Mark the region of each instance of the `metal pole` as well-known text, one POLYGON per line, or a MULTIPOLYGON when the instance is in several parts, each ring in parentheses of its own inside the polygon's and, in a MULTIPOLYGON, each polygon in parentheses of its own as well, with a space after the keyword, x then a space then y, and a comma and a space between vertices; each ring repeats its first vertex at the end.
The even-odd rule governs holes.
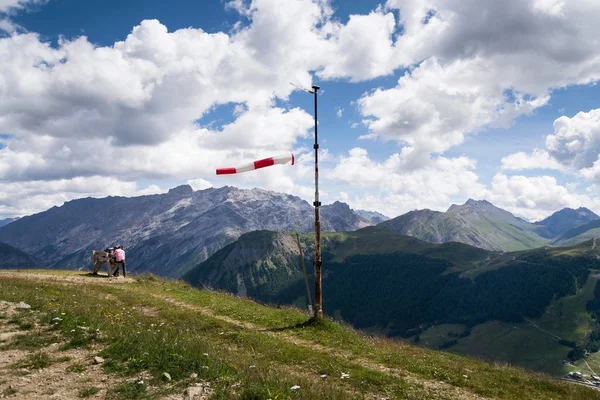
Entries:
POLYGON ((314 261, 315 277, 315 312, 314 317, 319 319, 323 317, 322 302, 322 290, 321 271, 322 265, 320 239, 320 217, 319 212, 320 206, 318 184, 318 146, 317 105, 317 98, 320 87, 316 85, 313 85, 314 100, 315 138, 315 142, 314 146, 315 154, 315 200, 314 204, 315 210, 315 257, 314 261))
POLYGON ((312 314, 314 309, 311 297, 308 280, 304 261, 304 257, 301 245, 299 238, 299 234, 296 232, 297 243, 298 245, 300 257, 301 264, 303 271, 307 294, 308 305, 309 313, 312 314))

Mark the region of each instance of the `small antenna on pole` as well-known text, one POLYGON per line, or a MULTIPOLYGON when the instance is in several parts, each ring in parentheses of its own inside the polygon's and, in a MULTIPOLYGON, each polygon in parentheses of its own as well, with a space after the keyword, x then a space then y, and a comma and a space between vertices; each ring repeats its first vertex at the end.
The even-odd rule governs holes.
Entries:
POLYGON ((306 92, 310 94, 313 94, 314 92, 305 88, 295 84, 291 82, 290 83, 290 84, 298 89, 306 92))

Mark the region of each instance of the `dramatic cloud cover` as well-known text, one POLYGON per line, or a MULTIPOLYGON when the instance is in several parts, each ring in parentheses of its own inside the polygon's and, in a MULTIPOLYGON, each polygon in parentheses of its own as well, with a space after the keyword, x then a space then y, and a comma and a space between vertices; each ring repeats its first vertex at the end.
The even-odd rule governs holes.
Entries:
POLYGON ((212 6, 223 19, 235 17, 235 23, 215 29, 207 20, 173 30, 160 19, 139 19, 128 28, 129 34, 111 42, 85 36, 50 36, 19 25, 17 17, 36 8, 35 16, 44 19, 45 0, 0 0, 0 128, 0 218, 42 211, 69 199, 88 196, 129 195, 164 192, 176 184, 190 183, 196 190, 226 184, 288 192, 310 199, 312 195, 312 97, 295 86, 322 85, 319 122, 323 127, 321 176, 323 201, 345 200, 354 208, 374 209, 392 217, 419 207, 441 210, 469 198, 486 199, 521 216, 538 220, 561 208, 586 206, 600 213, 594 187, 600 177, 600 112, 590 96, 588 109, 570 110, 566 116, 557 111, 574 88, 586 88, 597 95, 594 84, 600 77, 600 54, 598 46, 600 3, 581 0, 465 0, 410 0, 366 1, 358 12, 343 2, 323 0, 236 0, 212 6), (300 163, 231 177, 215 177, 214 169, 292 151, 296 152, 300 163), (547 136, 537 148, 509 147, 524 120, 547 136), (490 149, 484 156, 466 145, 490 137, 490 149), (554 104, 557 90, 567 97, 554 104))

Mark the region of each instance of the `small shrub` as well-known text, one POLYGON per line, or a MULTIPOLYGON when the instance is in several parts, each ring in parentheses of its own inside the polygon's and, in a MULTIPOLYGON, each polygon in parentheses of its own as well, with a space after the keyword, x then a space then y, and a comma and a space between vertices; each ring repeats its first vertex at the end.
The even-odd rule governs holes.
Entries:
POLYGON ((47 353, 43 352, 39 352, 29 356, 24 360, 17 364, 20 368, 42 369, 47 367, 53 363, 53 361, 47 353))
POLYGON ((80 364, 75 364, 68 366, 66 369, 67 372, 76 373, 80 373, 85 371, 86 369, 86 367, 84 365, 80 364))
POLYGON ((60 340, 58 337, 51 335, 42 335, 38 333, 31 333, 20 335, 15 336, 12 340, 11 346, 16 349, 25 350, 33 350, 41 348, 46 346, 52 343, 56 343, 60 340))
POLYGON ((145 383, 140 384, 136 382, 122 382, 113 389, 109 394, 108 399, 137 399, 142 398, 146 396, 146 387, 145 383))
POLYGON ((1 394, 5 397, 7 397, 17 393, 17 392, 18 391, 11 386, 2 391, 1 394))
POLYGON ((100 389, 96 387, 89 387, 81 389, 78 393, 78 397, 83 398, 84 398, 95 395, 96 394, 100 391, 100 389))

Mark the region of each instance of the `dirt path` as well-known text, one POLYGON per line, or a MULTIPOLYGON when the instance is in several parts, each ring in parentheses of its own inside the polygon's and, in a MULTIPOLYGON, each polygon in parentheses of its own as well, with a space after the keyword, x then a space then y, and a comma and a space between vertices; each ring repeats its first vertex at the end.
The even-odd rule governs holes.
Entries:
POLYGON ((444 382, 424 379, 399 368, 390 368, 363 357, 359 357, 348 351, 343 351, 338 348, 332 348, 319 344, 279 331, 273 331, 267 330, 263 327, 244 321, 237 320, 230 317, 216 314, 208 308, 189 304, 178 300, 166 295, 153 294, 153 296, 174 305, 201 313, 207 317, 216 319, 241 328, 258 332, 273 337, 279 338, 293 344, 314 350, 319 352, 341 357, 363 367, 405 380, 413 385, 418 386, 433 394, 443 394, 452 396, 453 399, 461 400, 480 399, 490 399, 472 393, 444 382))
POLYGON ((522 318, 526 321, 529 322, 532 326, 545 333, 559 340, 563 340, 560 337, 540 327, 532 321, 526 318, 522 318))

